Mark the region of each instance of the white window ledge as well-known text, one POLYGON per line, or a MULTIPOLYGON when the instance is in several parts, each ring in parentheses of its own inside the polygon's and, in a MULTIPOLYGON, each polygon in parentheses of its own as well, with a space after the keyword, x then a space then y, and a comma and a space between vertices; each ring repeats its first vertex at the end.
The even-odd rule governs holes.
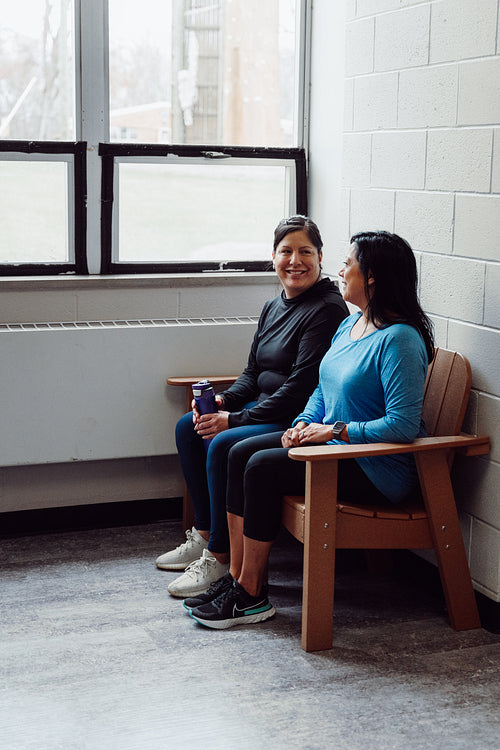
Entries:
POLYGON ((51 276, 16 276, 0 277, 0 291, 35 291, 85 289, 155 288, 174 288, 224 286, 239 286, 252 285, 256 283, 262 284, 277 285, 276 274, 269 272, 232 272, 228 271, 218 272, 209 271, 204 273, 147 274, 113 275, 76 275, 72 274, 51 276))

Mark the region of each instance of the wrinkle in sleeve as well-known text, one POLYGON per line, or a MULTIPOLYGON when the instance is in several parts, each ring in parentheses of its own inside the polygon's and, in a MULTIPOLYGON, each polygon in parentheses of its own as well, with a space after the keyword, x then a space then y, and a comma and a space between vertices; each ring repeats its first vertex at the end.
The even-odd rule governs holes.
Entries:
POLYGON ((381 381, 383 386, 385 403, 385 415, 381 418, 365 422, 349 422, 348 427, 349 438, 352 443, 388 442, 406 443, 412 442, 421 432, 421 419, 425 379, 427 372, 427 365, 422 348, 414 346, 414 339, 394 339, 385 347, 381 361, 381 381))

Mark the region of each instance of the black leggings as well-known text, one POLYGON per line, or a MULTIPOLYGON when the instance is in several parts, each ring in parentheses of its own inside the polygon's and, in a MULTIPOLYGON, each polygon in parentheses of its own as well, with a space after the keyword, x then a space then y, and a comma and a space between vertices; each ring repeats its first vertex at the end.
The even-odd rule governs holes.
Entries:
MULTIPOLYGON (((282 431, 243 440, 234 445, 230 450, 228 458, 227 511, 233 514, 244 518, 244 535, 258 541, 274 541, 279 531, 281 520, 282 499, 284 495, 303 495, 305 491, 305 463, 288 459, 288 449, 281 446, 282 431)), ((354 459, 344 459, 338 462, 338 478, 337 499, 346 502, 361 496, 365 504, 390 504, 389 500, 375 487, 354 459)))

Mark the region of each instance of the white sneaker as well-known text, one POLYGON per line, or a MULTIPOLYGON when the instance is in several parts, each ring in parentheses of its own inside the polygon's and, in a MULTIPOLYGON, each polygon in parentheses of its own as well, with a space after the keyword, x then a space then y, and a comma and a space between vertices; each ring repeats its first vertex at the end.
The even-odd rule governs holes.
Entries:
POLYGON ((219 563, 208 549, 204 549, 201 558, 190 564, 183 575, 171 582, 168 587, 168 592, 173 596, 183 598, 196 596, 206 591, 212 582, 216 581, 227 573, 230 565, 219 563))
POLYGON ((193 526, 192 530, 187 530, 186 535, 187 541, 182 544, 175 549, 164 554, 158 557, 156 561, 156 566, 161 569, 166 570, 183 570, 194 561, 198 560, 203 551, 208 546, 208 542, 203 538, 193 526))

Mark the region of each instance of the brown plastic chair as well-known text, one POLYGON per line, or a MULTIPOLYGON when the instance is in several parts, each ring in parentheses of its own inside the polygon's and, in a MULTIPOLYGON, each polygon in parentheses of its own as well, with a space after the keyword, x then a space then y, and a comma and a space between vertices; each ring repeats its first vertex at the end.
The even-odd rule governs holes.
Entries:
POLYGON ((471 372, 468 360, 458 353, 438 348, 426 379, 423 414, 429 436, 407 444, 377 443, 359 445, 315 446, 291 449, 288 454, 292 459, 306 462, 306 496, 285 496, 283 506, 283 524, 304 546, 302 634, 302 648, 308 652, 332 648, 335 558, 335 549, 412 549, 431 548, 435 550, 451 626, 457 630, 473 629, 481 626, 457 513, 450 476, 451 463, 455 450, 469 456, 489 453, 489 437, 483 436, 459 435, 471 387, 471 372), (353 498, 353 504, 337 503, 336 498, 338 461, 347 458, 405 453, 414 452, 423 502, 395 508, 364 506, 361 499, 353 498))
MULTIPOLYGON (((223 390, 228 386, 235 382, 238 376, 209 376, 206 375, 202 376, 171 377, 167 378, 167 385, 180 386, 185 388, 185 409, 188 413, 191 409, 191 404, 193 397, 192 390, 192 386, 200 380, 206 378, 211 382, 216 392, 223 390)), ((194 515, 192 502, 186 485, 184 481, 183 498, 183 530, 191 529, 194 524, 194 515)))

